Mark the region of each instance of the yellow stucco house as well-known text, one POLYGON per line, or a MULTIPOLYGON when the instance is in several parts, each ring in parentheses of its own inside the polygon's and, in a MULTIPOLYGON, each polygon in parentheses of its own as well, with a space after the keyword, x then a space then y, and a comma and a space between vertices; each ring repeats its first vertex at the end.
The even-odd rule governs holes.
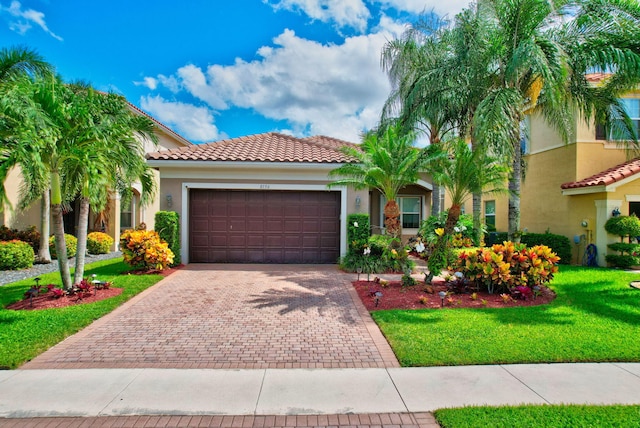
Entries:
MULTIPOLYGON (((104 231, 116 239, 112 251, 117 247, 121 231, 136 227, 142 223, 146 224, 148 229, 153 229, 155 213, 159 210, 162 194, 160 188, 158 195, 152 203, 144 207, 140 205, 140 194, 141 188, 139 184, 133 184, 133 197, 127 205, 123 207, 118 194, 112 194, 106 209, 101 217, 91 211, 89 222, 89 230, 95 230, 104 231)), ((19 169, 13 169, 4 185, 13 209, 0 207, 0 224, 20 230, 33 226, 40 230, 40 202, 35 202, 27 210, 21 211, 17 209, 21 176, 19 169)), ((155 131, 158 138, 157 146, 147 140, 143 141, 145 152, 183 147, 192 145, 192 143, 169 128, 130 103, 129 108, 136 114, 147 116, 156 124, 155 131)), ((77 202, 71 204, 71 209, 64 214, 65 232, 75 235, 79 205, 77 202)))
MULTIPOLYGON (((543 233, 547 231, 566 236, 574 243, 572 263, 580 265, 587 245, 593 243, 597 246, 599 266, 607 266, 604 257, 607 252, 607 244, 614 242, 619 238, 607 234, 603 225, 616 209, 623 215, 634 213, 640 216, 640 159, 630 159, 623 146, 600 128, 577 117, 572 132, 573 138, 568 144, 538 116, 530 117, 530 133, 524 157, 527 165, 526 176, 521 188, 521 230, 533 233, 543 233)), ((508 231, 508 200, 506 196, 497 197, 487 196, 482 201, 483 216, 486 223, 494 226, 499 231, 508 231)), ((629 115, 638 126, 640 122, 640 90, 625 95, 623 99, 629 115)), ((589 79, 596 85, 604 75, 590 75, 589 79)), ((472 213, 471 200, 464 206, 467 213, 472 213)))

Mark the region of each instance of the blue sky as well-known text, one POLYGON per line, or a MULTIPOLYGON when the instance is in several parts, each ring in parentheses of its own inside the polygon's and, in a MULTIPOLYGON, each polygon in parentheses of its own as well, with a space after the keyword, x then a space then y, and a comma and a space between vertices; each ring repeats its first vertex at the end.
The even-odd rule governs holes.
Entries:
POLYGON ((21 45, 35 49, 54 66, 66 81, 84 80, 99 89, 117 92, 188 139, 196 143, 265 132, 276 131, 302 136, 321 134, 357 142, 362 131, 375 126, 389 90, 387 78, 380 68, 380 52, 385 42, 397 35, 424 10, 451 17, 468 4, 468 0, 159 0, 152 1, 53 0, 0 0, 0 47, 21 45))

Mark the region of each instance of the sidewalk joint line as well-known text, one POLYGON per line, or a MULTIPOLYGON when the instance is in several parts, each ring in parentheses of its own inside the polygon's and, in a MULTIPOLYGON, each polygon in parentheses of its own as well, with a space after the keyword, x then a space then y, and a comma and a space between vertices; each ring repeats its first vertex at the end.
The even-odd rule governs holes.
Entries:
POLYGON ((398 387, 395 382, 392 375, 389 372, 389 368, 384 368, 384 369, 392 383, 406 410, 406 412, 413 414, 415 412, 410 411, 404 399, 404 398, 400 392, 398 387))
POLYGON ((126 370, 131 370, 137 372, 133 378, 118 392, 114 395, 113 399, 108 402, 102 409, 97 412, 96 417, 115 416, 103 413, 109 406, 113 404, 116 399, 126 390, 130 387, 133 382, 142 374, 145 369, 143 368, 136 368, 134 369, 123 369, 126 370))
POLYGON ((500 367, 504 370, 511 376, 535 394, 548 404, 553 404, 550 402, 544 397, 528 385, 510 371, 509 371, 505 365, 500 364, 499 367, 500 367))
POLYGON ((254 416, 258 416, 257 411, 258 406, 261 398, 263 387, 265 382, 266 374, 268 369, 263 369, 263 375, 259 390, 256 401, 253 414, 254 416))
POLYGON ((640 375, 637 374, 628 370, 625 368, 617 364, 619 364, 623 362, 613 362, 609 364, 611 364, 616 367, 638 378, 640 378, 640 375))

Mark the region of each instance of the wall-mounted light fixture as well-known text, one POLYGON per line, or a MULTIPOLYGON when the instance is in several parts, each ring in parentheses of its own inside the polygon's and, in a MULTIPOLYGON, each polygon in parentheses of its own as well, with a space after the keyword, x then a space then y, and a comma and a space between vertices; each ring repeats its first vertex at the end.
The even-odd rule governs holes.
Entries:
POLYGON ((612 211, 612 213, 611 213, 613 217, 617 217, 621 215, 621 213, 618 207, 615 207, 612 211))
POLYGON ((355 204, 356 208, 358 208, 359 209, 361 205, 361 199, 360 195, 357 195, 355 199, 355 204))
POLYGON ((173 203, 172 199, 172 195, 171 194, 167 194, 166 197, 166 202, 168 207, 172 207, 172 203, 173 203))

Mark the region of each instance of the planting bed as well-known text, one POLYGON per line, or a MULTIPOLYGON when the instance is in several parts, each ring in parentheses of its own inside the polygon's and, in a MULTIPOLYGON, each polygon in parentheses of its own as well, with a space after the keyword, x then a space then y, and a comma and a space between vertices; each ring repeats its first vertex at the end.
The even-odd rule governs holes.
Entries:
MULTIPOLYGON (((441 291, 449 291, 444 281, 436 278, 428 291, 424 282, 419 282, 413 286, 403 287, 400 281, 390 281, 385 287, 374 281, 360 280, 352 283, 368 311, 394 309, 442 309, 442 300, 437 294, 441 291), (376 292, 382 292, 376 307, 375 296, 376 292), (426 303, 421 302, 421 297, 426 297, 426 303)), ((467 308, 491 308, 529 306, 547 304, 555 298, 555 293, 542 285, 539 296, 525 300, 516 300, 504 301, 500 294, 491 294, 484 292, 477 292, 474 300, 471 294, 449 294, 444 301, 444 309, 467 308)))

